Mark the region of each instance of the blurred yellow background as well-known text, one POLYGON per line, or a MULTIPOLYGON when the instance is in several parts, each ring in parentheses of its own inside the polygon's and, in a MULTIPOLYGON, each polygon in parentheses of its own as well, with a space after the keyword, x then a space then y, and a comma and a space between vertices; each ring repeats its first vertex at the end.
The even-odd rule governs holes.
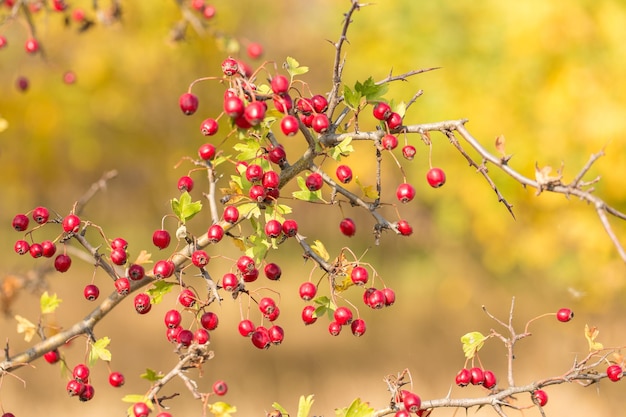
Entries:
MULTIPOLYGON (((383 408, 389 400, 382 377, 410 368, 415 390, 424 399, 444 398, 464 360, 459 339, 466 331, 487 331, 496 325, 481 312, 481 304, 505 320, 512 298, 516 296, 516 323, 521 327, 528 318, 566 306, 576 311, 575 320, 565 326, 547 318, 535 324, 533 337, 521 343, 516 362, 519 383, 561 374, 586 352, 584 323, 601 327, 600 341, 607 346, 624 344, 625 268, 590 205, 545 193, 538 197, 492 167, 490 174, 517 214, 514 221, 486 183, 440 135, 433 135, 433 164, 446 170, 448 181, 442 189, 432 190, 423 179, 428 165, 428 150, 417 137, 409 137, 419 154, 404 170, 418 192, 416 200, 398 210, 415 228, 410 239, 384 235, 379 247, 366 232, 369 218, 354 208, 344 212, 364 225, 354 239, 339 237, 335 226, 343 215, 335 208, 293 204, 302 234, 325 242, 332 255, 347 245, 373 266, 398 295, 395 306, 379 311, 361 310, 369 328, 363 338, 328 336, 325 322, 304 329, 299 317, 303 303, 295 296, 299 284, 308 278, 310 263, 304 266, 296 242, 287 242, 284 254, 272 253, 269 260, 281 263, 284 278, 274 287, 282 293, 280 324, 287 330, 284 345, 260 353, 236 333, 240 307, 228 299, 218 308, 221 324, 211 337, 216 356, 206 367, 201 383, 207 390, 215 379, 226 379, 231 387, 225 400, 237 406, 239 416, 262 416, 275 400, 293 412, 300 394, 316 394, 315 415, 329 415, 359 397, 383 408)), ((10 229, 11 217, 41 204, 66 214, 75 200, 105 171, 116 168, 120 174, 87 208, 83 216, 104 227, 109 237, 126 236, 132 258, 143 248, 152 248, 150 238, 177 192, 176 181, 188 167, 173 168, 184 155, 193 155, 204 139, 197 130, 202 119, 220 113, 223 87, 207 81, 193 87, 200 98, 199 112, 187 118, 178 107, 178 97, 199 77, 219 75, 221 61, 227 56, 209 36, 199 36, 190 29, 186 41, 170 43, 170 30, 181 17, 175 1, 125 3, 122 23, 77 34, 74 27, 64 28, 60 16, 40 14, 35 21, 47 58, 26 55, 21 46, 27 37, 24 25, 14 22, 0 27, 10 44, 0 52, 0 114, 10 125, 0 136, 1 232, 2 274, 22 273, 41 262, 12 253, 17 234, 10 229), (27 93, 16 92, 14 80, 22 74, 31 80, 27 93), (71 69, 78 75, 75 86, 61 83, 62 73, 71 69)), ((421 88, 425 92, 409 110, 404 124, 469 118, 468 129, 491 151, 496 135, 505 135, 511 166, 532 179, 535 165, 564 166, 564 181, 572 180, 593 152, 607 152, 590 170, 588 180, 600 175, 595 193, 619 210, 626 210, 626 143, 622 138, 626 127, 626 4, 620 1, 596 0, 500 2, 395 0, 367 6, 355 14, 349 30, 344 80, 347 84, 433 66, 442 68, 393 85, 387 97, 407 101, 421 88)), ((149 385, 137 377, 147 368, 165 371, 175 363, 172 346, 165 341, 161 315, 175 303, 173 295, 146 316, 137 316, 128 300, 96 328, 96 336, 111 336, 112 368, 126 374, 127 384, 117 391, 106 384, 108 370, 101 362, 94 370, 96 397, 89 404, 67 399, 59 369, 39 360, 15 374, 27 382, 5 377, 0 394, 4 409, 17 415, 101 416, 124 412, 123 395, 143 393, 149 385)), ((209 30, 238 36, 243 44, 259 41, 265 48, 264 58, 280 65, 288 55, 312 69, 303 78, 317 94, 329 91, 333 48, 326 40, 336 41, 349 1, 218 1, 209 30)), ((549 388, 548 415, 616 415, 626 406, 619 387, 603 382, 598 389, 564 385, 549 388)), ((82 288, 92 279, 93 267, 78 261, 67 274, 51 275, 48 289, 64 300, 55 320, 66 327, 88 313, 93 306, 82 298, 82 288)), ((182 392, 171 402, 173 415, 201 415, 201 405, 175 384, 163 393, 182 392)), ((480 358, 504 380, 505 350, 492 340, 480 358)), ((14 352, 26 347, 11 315, 0 319, 0 334, 14 352)), ((38 295, 22 292, 13 310, 35 321, 38 295)), ((390 199, 402 175, 389 158, 384 198, 390 199)), ((360 178, 373 181, 371 159, 347 159, 360 178)), ((83 360, 82 339, 64 351, 71 364, 83 360)), ((452 397, 483 395, 479 388, 452 388, 452 397)), ((214 259, 212 274, 218 276, 231 266, 226 259, 214 259)), ((95 279, 105 295, 113 287, 101 271, 95 279)), ((210 250, 234 257, 237 251, 226 243, 210 250)), ((626 226, 614 221, 617 236, 626 237, 626 226)), ((208 216, 192 222, 201 234, 208 216)), ((72 5, 88 9, 91 2, 75 0, 72 5)), ((453 415, 453 410, 436 410, 434 416, 453 415)), ((478 415, 493 415, 490 409, 481 409, 478 415)), ((534 408, 526 416, 540 415, 534 408)))

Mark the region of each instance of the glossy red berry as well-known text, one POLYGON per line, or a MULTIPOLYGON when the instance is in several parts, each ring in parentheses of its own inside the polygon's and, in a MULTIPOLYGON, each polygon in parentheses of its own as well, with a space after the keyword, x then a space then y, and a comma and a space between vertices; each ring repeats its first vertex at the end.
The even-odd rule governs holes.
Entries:
POLYGON ((138 293, 134 298, 134 307, 137 313, 142 314, 147 314, 151 309, 152 305, 150 296, 146 293, 138 293))
POLYGON ((470 384, 472 377, 472 375, 469 369, 465 368, 462 368, 457 374, 455 378, 455 382, 458 386, 463 387, 464 387, 470 384))
POLYGON ((485 388, 490 389, 494 388, 496 386, 497 380, 495 375, 492 371, 486 370, 484 372, 484 376, 483 385, 485 388))
POLYGON ((14 245, 14 249, 17 254, 22 255, 26 253, 29 253, 30 248, 30 244, 27 241, 23 240, 17 240, 14 245))
POLYGON ((34 243, 30 245, 29 250, 30 255, 34 258, 38 258, 42 256, 43 254, 43 248, 41 244, 37 243, 34 243))
POLYGON ((153 268, 153 274, 156 279, 162 279, 170 277, 174 273, 175 267, 174 263, 170 260, 161 260, 156 262, 153 268))
POLYGON ((128 269, 128 278, 134 281, 141 280, 145 275, 145 271, 144 267, 138 264, 131 264, 128 269))
POLYGON ((290 86, 290 82, 288 78, 280 74, 273 77, 270 84, 272 91, 276 94, 283 94, 287 92, 290 86))
POLYGON ((112 240, 110 245, 112 249, 117 249, 126 250, 128 247, 128 243, 124 238, 118 237, 112 240))
POLYGON ((229 96, 224 99, 223 108, 225 113, 230 117, 234 119, 238 118, 244 114, 245 106, 243 100, 237 96, 229 96))
POLYGON ((534 403, 542 407, 546 405, 548 401, 548 397, 546 392, 540 389, 539 389, 532 392, 532 399, 534 403))
POLYGON ((123 374, 119 372, 111 372, 109 375, 109 383, 112 387, 116 387, 117 388, 123 386, 125 382, 125 378, 123 374))
POLYGON ((366 305, 373 309, 379 309, 385 306, 385 298, 384 293, 380 290, 375 289, 375 290, 370 293, 367 300, 366 305))
POLYGON ((439 168, 431 168, 427 173, 426 177, 428 182, 430 186, 434 188, 438 188, 444 185, 446 181, 446 177, 444 171, 439 168))
POLYGON ((194 183, 194 182, 192 178, 188 176, 183 176, 178 180, 177 187, 181 192, 185 192, 185 191, 189 192, 193 189, 194 183))
POLYGON ((133 405, 133 413, 135 417, 147 417, 150 413, 150 409, 145 402, 138 402, 133 405))
POLYGON ((239 220, 239 211, 237 207, 235 206, 230 205, 225 207, 223 215, 223 218, 227 223, 234 224, 239 220))
POLYGON ((209 242, 214 244, 220 242, 224 235, 224 231, 222 227, 218 224, 214 224, 209 228, 207 233, 209 241, 209 242))
POLYGON ((346 236, 350 237, 354 235, 356 231, 356 226, 354 222, 351 218, 345 218, 341 220, 340 225, 340 231, 346 236))
POLYGON ((17 231, 25 231, 28 227, 29 222, 29 218, 26 215, 22 214, 17 214, 13 219, 12 223, 12 227, 17 231))
POLYGON ((90 384, 85 384, 83 392, 79 395, 79 399, 81 402, 85 402, 91 400, 94 396, 95 395, 95 391, 94 387, 90 384))
POLYGON ((222 280, 222 288, 227 291, 233 291, 239 286, 239 282, 237 276, 231 273, 227 273, 223 275, 222 280))
POLYGON ((182 320, 182 316, 180 312, 176 309, 172 309, 167 311, 164 317, 164 322, 167 328, 175 328, 179 326, 182 320))
POLYGON ((209 342, 210 338, 210 334, 209 333, 206 329, 202 328, 197 328, 193 333, 193 338, 194 342, 200 345, 203 345, 209 342))
POLYGON ((398 410, 394 415, 394 417, 410 417, 410 413, 408 411, 404 410, 398 410))
POLYGON ((166 337, 168 341, 174 343, 178 343, 178 336, 179 334, 183 329, 180 325, 172 328, 168 327, 166 331, 166 337))
POLYGON ((55 259, 54 263, 55 269, 59 272, 65 272, 70 269, 71 263, 71 259, 68 255, 64 254, 59 254, 55 259))
POLYGON ((328 102, 326 98, 323 96, 318 94, 311 97, 311 101, 313 106, 314 111, 318 113, 322 113, 326 111, 328 107, 328 102))
POLYGON ((97 299, 99 297, 99 293, 100 293, 99 289, 96 285, 92 284, 87 284, 89 285, 85 286, 83 294, 84 294, 84 298, 89 301, 93 301, 97 299))
POLYGON ((221 66, 223 74, 227 76, 232 76, 238 73, 239 69, 239 65, 238 61, 230 57, 228 57, 222 62, 221 66))
POLYGON ((56 349, 44 353, 46 354, 42 355, 44 356, 45 361, 51 364, 57 363, 61 358, 59 351, 56 349))
POLYGON ((315 307, 312 305, 308 305, 303 308, 301 315, 301 317, 305 325, 309 325, 314 323, 317 319, 317 315, 315 313, 315 307))
POLYGON ((286 236, 291 237, 295 236, 297 234, 298 230, 298 226, 296 221, 291 219, 290 219, 283 221, 283 227, 282 225, 283 232, 286 236))
POLYGON ((608 366, 607 371, 606 369, 607 376, 611 381, 615 382, 620 380, 623 376, 623 370, 621 366, 616 364, 615 364, 608 366))
POLYGON ((202 250, 195 250, 192 254, 192 263, 197 267, 201 268, 206 266, 209 262, 210 258, 206 251, 202 250))
POLYGON ((269 263, 265 265, 264 269, 264 273, 268 279, 275 281, 280 279, 282 272, 280 266, 275 263, 269 263))
POLYGON ((246 255, 243 255, 238 258, 236 265, 238 269, 241 273, 247 273, 251 271, 256 268, 254 260, 250 257, 246 255))
POLYGON ((114 283, 115 287, 118 294, 123 295, 127 295, 130 291, 130 282, 128 278, 124 277, 119 277, 114 283))
POLYGON ((185 93, 180 96, 179 100, 179 104, 180 108, 185 115, 192 115, 197 111, 199 103, 197 96, 191 93, 185 93))
POLYGON ((403 236, 408 236, 412 234, 413 230, 411 225, 405 220, 399 220, 397 223, 397 229, 399 233, 403 236))
POLYGON ((394 130, 402 126, 402 118, 398 113, 394 112, 392 112, 386 120, 387 125, 390 130, 394 130))
POLYGON ((39 51, 39 42, 34 38, 28 38, 25 44, 25 49, 27 53, 33 54, 39 51))
POLYGON ((350 277, 352 282, 357 285, 363 285, 367 283, 369 278, 369 274, 366 268, 365 268, 361 266, 357 266, 352 269, 350 277))
POLYGON ((350 326, 351 326, 351 330, 353 335, 359 337, 363 335, 366 331, 366 322, 363 320, 358 318, 353 320, 350 326))
POLYGON ((50 240, 46 240, 41 243, 41 244, 43 251, 42 253, 44 257, 49 258, 51 258, 56 252, 56 244, 50 240))
POLYGON ((373 108, 373 116, 377 119, 383 121, 387 119, 390 115, 392 111, 390 106, 387 103, 383 102, 378 102, 373 108))
POLYGON ((311 126, 315 132, 320 133, 324 133, 328 130, 330 126, 330 122, 327 116, 323 113, 319 113, 314 116, 311 123, 311 126))
POLYGON ((337 336, 341 333, 342 327, 342 325, 336 321, 331 321, 329 324, 328 329, 329 333, 333 336, 337 336))
POLYGON ((228 390, 228 387, 225 381, 221 380, 218 380, 213 384, 212 388, 214 393, 219 396, 222 396, 226 394, 228 390))
POLYGON ((406 203, 412 201, 416 194, 416 189, 410 184, 406 183, 402 183, 397 187, 396 194, 397 199, 402 203, 406 203))
POLYGON ((275 146, 268 150, 268 157, 271 162, 281 166, 285 163, 286 159, 286 153, 283 146, 281 145, 277 145, 279 146, 275 146))
POLYGON ((205 136, 212 136, 216 134, 218 132, 219 128, 218 122, 215 119, 211 118, 206 118, 201 124, 200 129, 201 133, 205 136))
POLYGON ((185 288, 179 293, 178 298, 178 302, 183 306, 188 308, 193 306, 194 305, 196 301, 196 297, 195 293, 191 290, 187 288, 185 288))
POLYGON ((260 43, 254 42, 251 43, 247 45, 246 51, 249 57, 253 59, 257 59, 261 57, 263 54, 263 47, 260 43))
POLYGON ((74 379, 73 379, 69 381, 68 382, 66 386, 66 390, 69 396, 73 397, 74 396, 78 396, 83 393, 83 392, 85 388, 85 384, 81 382, 74 379))
POLYGON ((256 183, 261 181, 263 177, 264 174, 263 169, 260 165, 256 164, 251 164, 246 167, 245 174, 247 180, 252 183, 256 183))
POLYGON ((285 136, 292 136, 297 133, 299 129, 299 125, 298 120, 295 116, 291 115, 285 115, 281 120, 280 124, 281 130, 285 136))
POLYGON ((416 148, 412 145, 405 145, 402 149, 402 153, 404 158, 408 160, 413 160, 416 153, 416 148))
POLYGON ((381 139, 381 144, 382 148, 387 150, 391 150, 395 149, 398 145, 398 140, 396 136, 391 134, 385 134, 381 139))
POLYGON ((255 325, 254 324, 251 320, 245 319, 240 321, 238 325, 238 330, 241 335, 245 337, 249 337, 250 336, 254 333, 255 329, 255 325))
POLYGON ((270 297, 264 297, 259 300, 258 306, 261 313, 265 315, 270 313, 276 308, 277 308, 275 301, 270 297))
POLYGON ((200 322, 203 328, 207 330, 215 330, 217 327, 219 323, 219 319, 216 313, 212 312, 204 312, 200 319, 200 322))
POLYGON ((385 299, 384 305, 387 307, 393 305, 395 302, 396 296, 394 291, 390 288, 385 287, 387 288, 382 289, 385 299))
POLYGON ((271 343, 275 345, 278 345, 282 343, 284 339, 284 331, 281 326, 276 325, 272 325, 268 330, 268 332, 270 339, 271 343))
POLYGON ((244 110, 244 117, 252 126, 256 126, 262 122, 265 117, 266 110, 265 103, 258 101, 253 101, 246 106, 244 110))
POLYGON ((336 170, 336 176, 341 183, 346 184, 352 181, 353 175, 352 170, 349 166, 345 165, 339 165, 336 170))
POLYGON ((206 144, 201 145, 198 150, 198 154, 201 159, 205 161, 211 160, 215 157, 216 151, 216 149, 214 145, 209 143, 204 143, 206 144))
POLYGON ((264 173, 261 182, 262 185, 266 190, 277 189, 279 185, 280 179, 279 175, 275 171, 269 170, 264 173))
POLYGON ((347 325, 351 323, 353 319, 353 315, 351 310, 347 307, 343 306, 336 308, 333 314, 334 320, 341 325, 347 325))
POLYGON ((88 383, 89 379, 90 371, 88 366, 84 364, 77 364, 73 369, 72 374, 73 378, 79 382, 88 383))
POLYGON ((256 347, 260 349, 266 349, 270 347, 271 343, 267 329, 259 327, 252 333, 251 338, 252 344, 256 347))
POLYGON ((472 385, 482 385, 484 382, 484 373, 482 369, 478 367, 474 367, 470 369, 471 379, 470 381, 472 385))
POLYGON ((178 332, 176 337, 176 341, 184 347, 186 347, 190 346, 194 339, 194 334, 190 330, 184 329, 179 332, 178 332))
POLYGON ((411 413, 417 413, 421 405, 421 400, 419 396, 412 392, 405 390, 401 390, 401 396, 405 409, 411 413))
POLYGON ((561 322, 568 322, 574 317, 574 313, 568 308, 562 308, 558 310, 556 315, 558 320, 561 322))
POLYGON ((316 285, 309 281, 302 283, 299 288, 299 292, 300 298, 306 301, 308 301, 315 297, 316 293, 317 293, 317 289, 316 285))
POLYGON ((49 218, 49 211, 47 208, 43 207, 40 206, 35 208, 32 213, 32 217, 35 222, 39 224, 43 224, 47 222, 49 218))
POLYGON ((64 218, 62 222, 62 227, 65 232, 70 233, 70 232, 75 233, 79 231, 80 225, 81 222, 79 217, 73 214, 70 214, 64 218))
POLYGON ((128 256, 126 251, 122 249, 115 249, 111 252, 110 257, 111 261, 116 265, 120 265, 120 266, 125 264, 127 260, 127 256, 128 256))
POLYGON ((264 228, 266 236, 270 238, 278 238, 282 233, 282 225, 278 220, 272 219, 268 221, 267 221, 264 228))
POLYGON ((305 184, 308 189, 313 192, 318 190, 322 188, 323 184, 323 179, 321 175, 317 172, 312 172, 314 173, 309 174, 305 180, 305 184))

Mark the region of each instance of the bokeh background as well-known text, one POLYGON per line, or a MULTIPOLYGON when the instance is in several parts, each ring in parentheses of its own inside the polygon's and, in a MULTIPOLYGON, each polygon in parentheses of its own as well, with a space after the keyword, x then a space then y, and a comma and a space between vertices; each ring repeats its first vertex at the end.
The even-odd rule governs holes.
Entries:
MULTIPOLYGON (((398 210, 415 228, 409 239, 385 235, 378 247, 367 232, 369 218, 354 208, 344 211, 363 225, 352 240, 339 235, 336 225, 343 215, 337 208, 293 204, 303 235, 324 241, 332 255, 347 245, 369 262, 398 294, 395 306, 381 311, 361 310, 369 328, 363 338, 328 336, 325 323, 304 328, 299 317, 303 303, 295 296, 298 285, 309 277, 312 265, 304 263, 294 242, 269 257, 282 265, 280 324, 288 331, 283 346, 260 352, 236 333, 239 305, 228 300, 216 309, 222 321, 211 340, 217 357, 206 366, 200 383, 207 391, 215 379, 227 379, 230 390, 225 400, 237 406, 241 416, 262 416, 275 400, 294 412, 300 394, 316 394, 314 415, 329 415, 359 397, 380 408, 389 402, 383 377, 409 368, 416 391, 425 399, 444 398, 464 360, 459 338, 469 330, 487 332, 498 325, 484 316, 482 304, 504 320, 515 296, 515 323, 522 327, 527 319, 568 305, 577 313, 573 322, 564 326, 548 318, 533 325, 533 337, 520 344, 515 364, 519 383, 564 373, 588 348, 582 332, 585 324, 600 326, 600 341, 609 347, 624 344, 625 267, 591 207, 575 199, 534 193, 492 168, 490 175, 515 209, 514 221, 486 183, 441 136, 433 135, 433 163, 445 169, 449 180, 442 189, 431 190, 424 179, 429 151, 417 138, 408 138, 418 147, 418 156, 404 170, 418 190, 418 199, 398 210)), ((203 36, 190 29, 184 42, 171 43, 171 30, 182 17, 175 1, 123 2, 123 22, 77 34, 75 25, 66 28, 58 14, 42 12, 34 18, 47 58, 26 55, 22 48, 28 29, 19 21, 7 21, 0 29, 10 44, 0 52, 0 115, 9 125, 0 135, 1 232, 2 276, 25 273, 42 262, 14 255, 12 247, 17 235, 9 226, 13 215, 43 205, 66 214, 76 199, 106 170, 117 169, 120 175, 88 205, 83 216, 102 226, 109 237, 125 236, 132 256, 151 245, 150 236, 168 210, 168 200, 177 195, 176 181, 190 166, 174 167, 184 155, 193 155, 204 139, 197 130, 202 119, 219 114, 223 87, 214 82, 198 83, 193 90, 201 99, 199 111, 188 118, 179 111, 178 98, 195 78, 218 75, 221 61, 228 55, 210 34, 236 34, 244 50, 248 42, 260 42, 265 48, 264 58, 280 65, 290 55, 312 69, 303 78, 315 93, 329 91, 333 48, 327 41, 337 39, 348 1, 214 1, 217 12, 203 36), (31 88, 24 94, 13 86, 18 76, 28 76, 31 88), (74 86, 60 81, 66 69, 78 74, 74 86)), ((434 65, 442 68, 393 85, 387 97, 407 101, 421 88, 424 92, 405 117, 405 124, 467 118, 469 130, 491 151, 497 135, 504 134, 513 168, 532 178, 535 165, 564 166, 564 181, 571 180, 594 152, 607 152, 590 170, 588 178, 602 177, 595 192, 619 210, 626 210, 626 146, 622 136, 626 128, 626 3, 608 0, 556 2, 447 1, 429 2, 398 0, 371 5, 356 13, 349 31, 344 79, 347 84, 434 65)), ((96 327, 96 336, 111 336, 112 369, 124 371, 128 382, 121 390, 107 386, 108 368, 101 362, 92 370, 97 396, 86 405, 65 397, 65 377, 41 359, 2 381, 0 396, 4 409, 18 415, 123 415, 122 395, 144 393, 149 385, 137 377, 148 367, 166 372, 176 359, 163 335, 162 313, 175 304, 173 295, 146 316, 136 315, 129 300, 96 327)), ((622 386, 603 382, 599 387, 584 389, 575 384, 550 387, 549 415, 618 416, 625 405, 622 386)), ((66 327, 88 313, 93 306, 82 298, 82 287, 92 280, 93 266, 77 261, 68 274, 50 275, 47 288, 65 300, 54 319, 66 327)), ((0 319, 0 334, 14 352, 27 347, 15 330, 14 312, 36 321, 39 292, 21 291, 7 316, 0 319)), ((173 415, 201 415, 201 405, 186 395, 184 387, 174 384, 163 393, 182 392, 171 403, 173 415)), ((483 364, 505 380, 505 350, 496 341, 480 352, 483 364)), ((360 179, 372 181, 373 158, 348 159, 360 179)), ((70 365, 84 360, 84 340, 75 341, 63 351, 70 365)), ((388 199, 402 176, 391 159, 385 161, 388 199)), ((452 397, 483 395, 479 388, 452 388, 452 397)), ((236 256, 236 249, 227 243, 211 249, 213 255, 236 256)), ((231 266, 226 258, 211 261, 216 276, 231 266)), ((94 278, 106 294, 112 285, 100 271, 94 278)), ((206 227, 208 215, 192 221, 200 232, 206 227)), ((618 237, 626 236, 624 224, 613 222, 618 237)), ((90 2, 77 0, 71 5, 89 10, 90 2)), ((453 410, 437 410, 436 415, 453 415, 453 410)), ((479 415, 493 415, 490 409, 481 409, 479 415)), ((534 408, 523 415, 540 415, 534 408)))

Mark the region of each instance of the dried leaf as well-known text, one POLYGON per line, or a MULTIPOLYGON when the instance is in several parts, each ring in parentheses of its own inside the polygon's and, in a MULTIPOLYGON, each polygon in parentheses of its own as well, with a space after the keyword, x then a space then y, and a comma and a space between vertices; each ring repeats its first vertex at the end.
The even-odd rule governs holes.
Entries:
POLYGON ((145 250, 141 250, 136 259, 134 263, 140 265, 152 263, 154 262, 151 259, 151 253, 150 253, 145 250))
POLYGON ((498 152, 504 157, 506 157, 505 147, 505 143, 506 141, 504 135, 501 134, 496 137, 495 143, 495 147, 498 152))
POLYGON ((589 347, 590 351, 598 351, 603 349, 603 344, 595 341, 599 333, 599 329, 594 326, 590 327, 587 325, 585 325, 585 337, 589 343, 589 347))
POLYGON ((26 342, 30 342, 37 331, 37 326, 31 322, 27 319, 19 315, 15 315, 15 319, 16 319, 18 323, 17 328, 17 333, 24 333, 24 338, 26 342))

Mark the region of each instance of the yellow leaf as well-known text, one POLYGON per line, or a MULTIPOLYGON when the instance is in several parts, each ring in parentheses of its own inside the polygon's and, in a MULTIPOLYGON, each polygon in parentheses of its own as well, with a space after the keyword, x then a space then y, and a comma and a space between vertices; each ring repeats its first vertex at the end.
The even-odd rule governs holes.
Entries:
POLYGON ((356 184, 361 188, 361 190, 365 197, 372 199, 377 199, 379 196, 374 186, 370 185, 363 185, 360 181, 358 177, 356 177, 355 180, 356 184))
POLYGON ((329 260, 330 256, 322 242, 318 240, 315 240, 313 245, 311 245, 311 249, 324 260, 327 261, 329 260))
POLYGON ((232 413, 236 413, 236 407, 224 402, 215 402, 215 403, 207 405, 208 410, 217 417, 230 417, 232 413))
POLYGON ((24 338, 26 342, 30 342, 37 331, 37 326, 25 318, 19 315, 15 315, 15 319, 16 319, 18 323, 17 328, 17 333, 24 333, 24 338))
POLYGON ((1 117, 0 118, 0 132, 2 132, 8 128, 8 124, 9 125, 7 120, 1 117))
POLYGON ((478 332, 469 332, 461 337, 461 341, 463 345, 463 350, 466 358, 473 358, 475 355, 482 347, 486 338, 482 333, 478 332))
POLYGON ((349 288, 354 285, 353 281, 349 275, 346 275, 342 281, 340 283, 336 282, 334 286, 335 291, 340 292, 347 290, 349 288))
POLYGON ((46 290, 40 297, 40 306, 42 314, 48 314, 54 312, 63 300, 60 300, 55 293, 51 297, 46 290))
POLYGON ((151 263, 153 262, 151 259, 151 253, 150 253, 145 250, 141 250, 136 259, 134 263, 140 265, 151 263))
POLYGON ((232 238, 232 240, 231 240, 234 245, 243 252, 246 250, 246 247, 244 243, 243 239, 239 238, 232 238))
POLYGON ((585 337, 588 342, 590 351, 598 351, 603 349, 603 344, 595 341, 599 333, 599 329, 594 326, 590 327, 587 325, 585 325, 585 337))

